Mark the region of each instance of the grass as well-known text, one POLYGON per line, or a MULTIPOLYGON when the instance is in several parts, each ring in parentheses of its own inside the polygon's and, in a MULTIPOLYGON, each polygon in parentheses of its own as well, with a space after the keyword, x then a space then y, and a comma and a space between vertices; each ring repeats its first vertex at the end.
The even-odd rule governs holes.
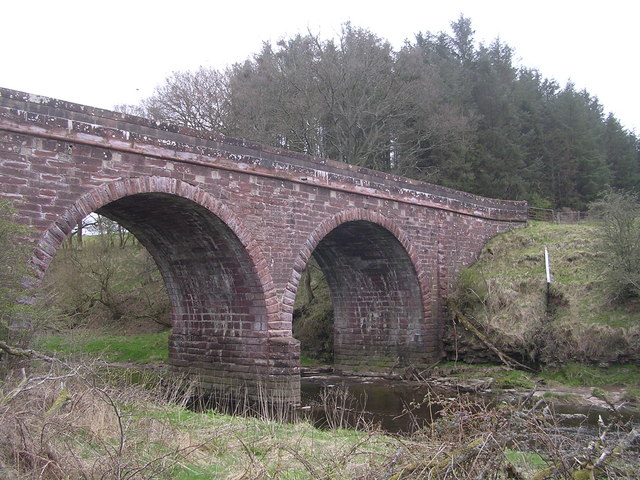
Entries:
POLYGON ((570 403, 580 398, 576 394, 568 393, 548 392, 543 393, 543 398, 553 401, 553 400, 557 400, 561 401, 565 403, 570 403))
MULTIPOLYGON (((77 364, 38 366, 7 376, 0 385, 0 462, 8 478, 106 478, 203 479, 276 478, 280 479, 397 478, 484 478, 485 472, 496 472, 495 478, 519 478, 501 475, 510 463, 523 478, 530 478, 561 458, 574 458, 584 445, 579 440, 554 429, 553 419, 509 405, 491 405, 466 396, 433 398, 443 406, 433 425, 406 437, 391 436, 373 428, 363 431, 339 429, 320 430, 303 420, 293 423, 280 423, 268 418, 232 416, 215 411, 196 412, 185 408, 189 398, 183 394, 184 385, 167 379, 145 387, 130 384, 125 377, 105 375, 105 365, 100 361, 77 364), (529 442, 538 446, 536 452, 529 450, 529 442)), ((629 471, 637 471, 638 461, 633 451, 622 452, 629 471)), ((615 445, 616 440, 605 438, 593 448, 592 458, 597 458, 608 445, 615 445)))
POLYGON ((519 370, 510 370, 502 372, 496 372, 494 385, 499 388, 508 389, 527 390, 531 390, 535 388, 536 384, 535 380, 528 374, 519 370))
POLYGON ((93 357, 99 356, 108 361, 113 362, 146 364, 147 363, 163 363, 168 361, 168 339, 170 330, 157 333, 132 334, 126 335, 103 334, 91 332, 84 332, 80 334, 70 331, 68 335, 44 336, 37 339, 35 347, 43 351, 67 354, 85 354, 93 357))
POLYGON ((318 359, 309 357, 309 356, 301 354, 300 359, 300 365, 303 367, 312 367, 316 366, 321 365, 321 363, 318 359))
MULTIPOLYGON (((97 363, 83 365, 72 371, 41 372, 34 379, 17 377, 0 384, 0 423, 3 433, 0 443, 0 465, 10 465, 24 474, 15 478, 169 478, 197 479, 212 478, 355 478, 382 464, 399 446, 396 440, 385 435, 344 430, 322 431, 305 422, 283 424, 265 419, 224 415, 215 411, 197 413, 184 408, 185 399, 172 393, 170 382, 159 383, 153 388, 143 389, 103 375, 104 366, 97 363), (168 397, 174 397, 178 403, 166 401, 168 397), (51 403, 61 406, 52 411, 51 403)), ((10 476, 11 469, 2 471, 10 476)))
MULTIPOLYGON (((531 221, 528 227, 508 232, 493 238, 481 253, 477 262, 469 268, 462 271, 457 289, 450 299, 451 305, 461 310, 467 317, 475 320, 503 352, 535 364, 563 364, 570 361, 612 363, 640 355, 640 324, 637 305, 630 303, 615 303, 608 295, 604 284, 595 233, 596 225, 591 223, 559 224, 531 221), (551 295, 547 296, 544 262, 545 247, 549 252, 552 277, 551 295)), ((463 344, 462 350, 472 348, 463 344)))
POLYGON ((632 309, 627 309, 619 308, 621 309, 607 310, 595 313, 594 311, 588 321, 594 324, 598 324, 618 328, 627 328, 638 324, 638 313, 632 309))
POLYGON ((506 460, 520 468, 518 469, 531 474, 545 469, 548 465, 544 458, 537 453, 529 452, 518 450, 506 449, 505 454, 506 460))
MULTIPOLYGON (((602 388, 624 388, 626 392, 625 401, 636 402, 640 397, 640 366, 630 364, 612 365, 608 367, 599 367, 586 365, 575 362, 571 362, 559 367, 549 367, 535 374, 522 371, 505 369, 502 365, 489 363, 475 364, 468 364, 453 362, 443 362, 437 366, 442 375, 457 377, 463 382, 467 380, 486 379, 490 377, 494 379, 493 388, 504 389, 515 389, 521 391, 530 391, 543 384, 554 386, 602 388)), ((576 396, 570 393, 545 392, 544 396, 549 398, 568 399, 576 396)))
POLYGON ((606 368, 584 365, 573 362, 558 368, 549 369, 539 374, 547 380, 574 387, 605 387, 614 386, 629 387, 632 389, 640 389, 640 368, 636 365, 614 365, 606 368))
POLYGON ((277 424, 254 418, 231 417, 214 412, 198 413, 187 412, 180 408, 162 408, 162 415, 166 421, 168 413, 176 418, 170 421, 176 431, 189 434, 193 442, 201 445, 199 455, 194 455, 190 463, 173 471, 178 478, 218 478, 229 478, 241 471, 251 471, 257 476, 261 470, 266 478, 289 478, 310 479, 316 477, 312 472, 321 471, 330 475, 338 474, 340 478, 347 478, 368 467, 368 463, 383 458, 391 453, 388 436, 369 436, 364 432, 340 431, 319 431, 307 423, 277 424), (345 452, 354 451, 359 450, 363 456, 360 460, 355 455, 346 466, 343 456, 345 452), (363 445, 367 445, 367 454, 361 451, 363 445))

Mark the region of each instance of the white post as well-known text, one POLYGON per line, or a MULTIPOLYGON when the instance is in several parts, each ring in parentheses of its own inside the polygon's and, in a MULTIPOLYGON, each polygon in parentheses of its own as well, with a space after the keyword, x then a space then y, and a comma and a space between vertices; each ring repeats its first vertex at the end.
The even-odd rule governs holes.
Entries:
POLYGON ((552 279, 550 268, 550 263, 548 250, 545 246, 545 259, 546 281, 547 286, 546 291, 546 317, 549 321, 551 317, 550 298, 550 287, 552 279))
POLYGON ((547 248, 545 246, 545 259, 546 279, 547 285, 550 285, 552 281, 550 266, 549 256, 547 248))

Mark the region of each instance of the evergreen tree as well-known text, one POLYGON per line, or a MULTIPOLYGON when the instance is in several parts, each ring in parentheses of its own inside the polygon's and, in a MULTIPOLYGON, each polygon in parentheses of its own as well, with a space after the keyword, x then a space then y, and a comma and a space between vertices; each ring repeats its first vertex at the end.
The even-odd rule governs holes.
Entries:
POLYGON ((608 186, 629 189, 638 188, 640 155, 637 136, 624 130, 612 115, 605 119, 598 100, 585 91, 576 91, 572 83, 563 88, 535 70, 515 66, 511 47, 497 39, 488 45, 476 45, 470 19, 461 16, 451 24, 451 32, 418 33, 414 40, 395 53, 388 42, 369 31, 346 24, 336 40, 323 40, 311 34, 301 35, 272 44, 265 42, 259 54, 222 72, 203 68, 195 72, 176 72, 141 106, 148 116, 197 128, 208 129, 269 145, 424 180, 488 196, 509 199, 526 199, 536 206, 583 208, 608 186))
POLYGON ((548 146, 545 162, 550 177, 551 187, 555 207, 570 207, 576 209, 585 209, 588 203, 596 199, 597 195, 609 184, 609 172, 606 166, 602 140, 604 130, 602 118, 602 108, 597 101, 585 91, 578 92, 569 84, 555 96, 549 106, 545 124, 545 134, 543 140, 548 146))
POLYGON ((636 149, 637 143, 637 139, 631 134, 624 130, 616 118, 610 113, 605 122, 605 130, 603 138, 606 160, 606 164, 611 173, 611 186, 616 189, 629 191, 637 189, 639 178, 637 153, 636 149))
POLYGON ((526 153, 522 146, 520 119, 515 97, 517 80, 517 71, 512 64, 512 53, 509 47, 497 40, 488 48, 480 47, 474 67, 474 101, 480 116, 478 128, 478 140, 474 160, 478 172, 475 190, 485 195, 502 198, 521 199, 525 197, 527 188, 522 177, 526 153))

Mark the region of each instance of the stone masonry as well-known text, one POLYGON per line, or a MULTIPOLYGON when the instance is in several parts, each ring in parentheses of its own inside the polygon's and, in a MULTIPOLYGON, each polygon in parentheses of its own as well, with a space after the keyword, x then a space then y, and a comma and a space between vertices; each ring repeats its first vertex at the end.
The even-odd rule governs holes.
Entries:
POLYGON ((329 283, 335 315, 335 367, 347 371, 370 371, 398 364, 421 366, 441 358, 441 325, 444 300, 459 268, 471 264, 489 237, 524 224, 528 213, 526 203, 494 200, 344 164, 122 114, 0 88, 0 197, 12 200, 19 221, 32 228, 34 285, 41 279, 64 238, 87 215, 94 211, 118 221, 135 235, 155 259, 171 298, 173 327, 170 342, 170 363, 175 370, 195 375, 208 388, 247 388, 252 397, 263 391, 295 402, 299 400, 299 344, 292 336, 293 305, 302 271, 310 257, 315 256, 329 283))

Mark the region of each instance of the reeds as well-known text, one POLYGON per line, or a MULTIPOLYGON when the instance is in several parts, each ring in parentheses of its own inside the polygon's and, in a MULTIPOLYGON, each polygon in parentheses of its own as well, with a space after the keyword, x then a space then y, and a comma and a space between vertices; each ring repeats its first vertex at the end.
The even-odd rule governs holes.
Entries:
POLYGON ((75 365, 33 363, 8 374, 0 385, 0 478, 33 479, 160 479, 167 478, 276 479, 283 478, 316 479, 459 479, 575 478, 575 474, 591 468, 598 478, 633 478, 640 467, 638 452, 638 427, 619 419, 586 436, 586 429, 566 429, 549 404, 531 397, 516 405, 486 403, 469 396, 444 397, 431 394, 422 402, 435 405, 432 423, 409 436, 389 436, 358 418, 361 402, 345 388, 335 387, 323 392, 321 403, 329 413, 326 430, 317 430, 304 420, 285 424, 290 411, 277 406, 273 391, 251 399, 243 389, 219 392, 217 403, 234 409, 233 415, 222 414, 193 380, 186 377, 164 377, 151 374, 144 378, 129 379, 127 371, 111 369, 99 361, 75 365), (343 429, 355 420, 360 431, 343 429))

